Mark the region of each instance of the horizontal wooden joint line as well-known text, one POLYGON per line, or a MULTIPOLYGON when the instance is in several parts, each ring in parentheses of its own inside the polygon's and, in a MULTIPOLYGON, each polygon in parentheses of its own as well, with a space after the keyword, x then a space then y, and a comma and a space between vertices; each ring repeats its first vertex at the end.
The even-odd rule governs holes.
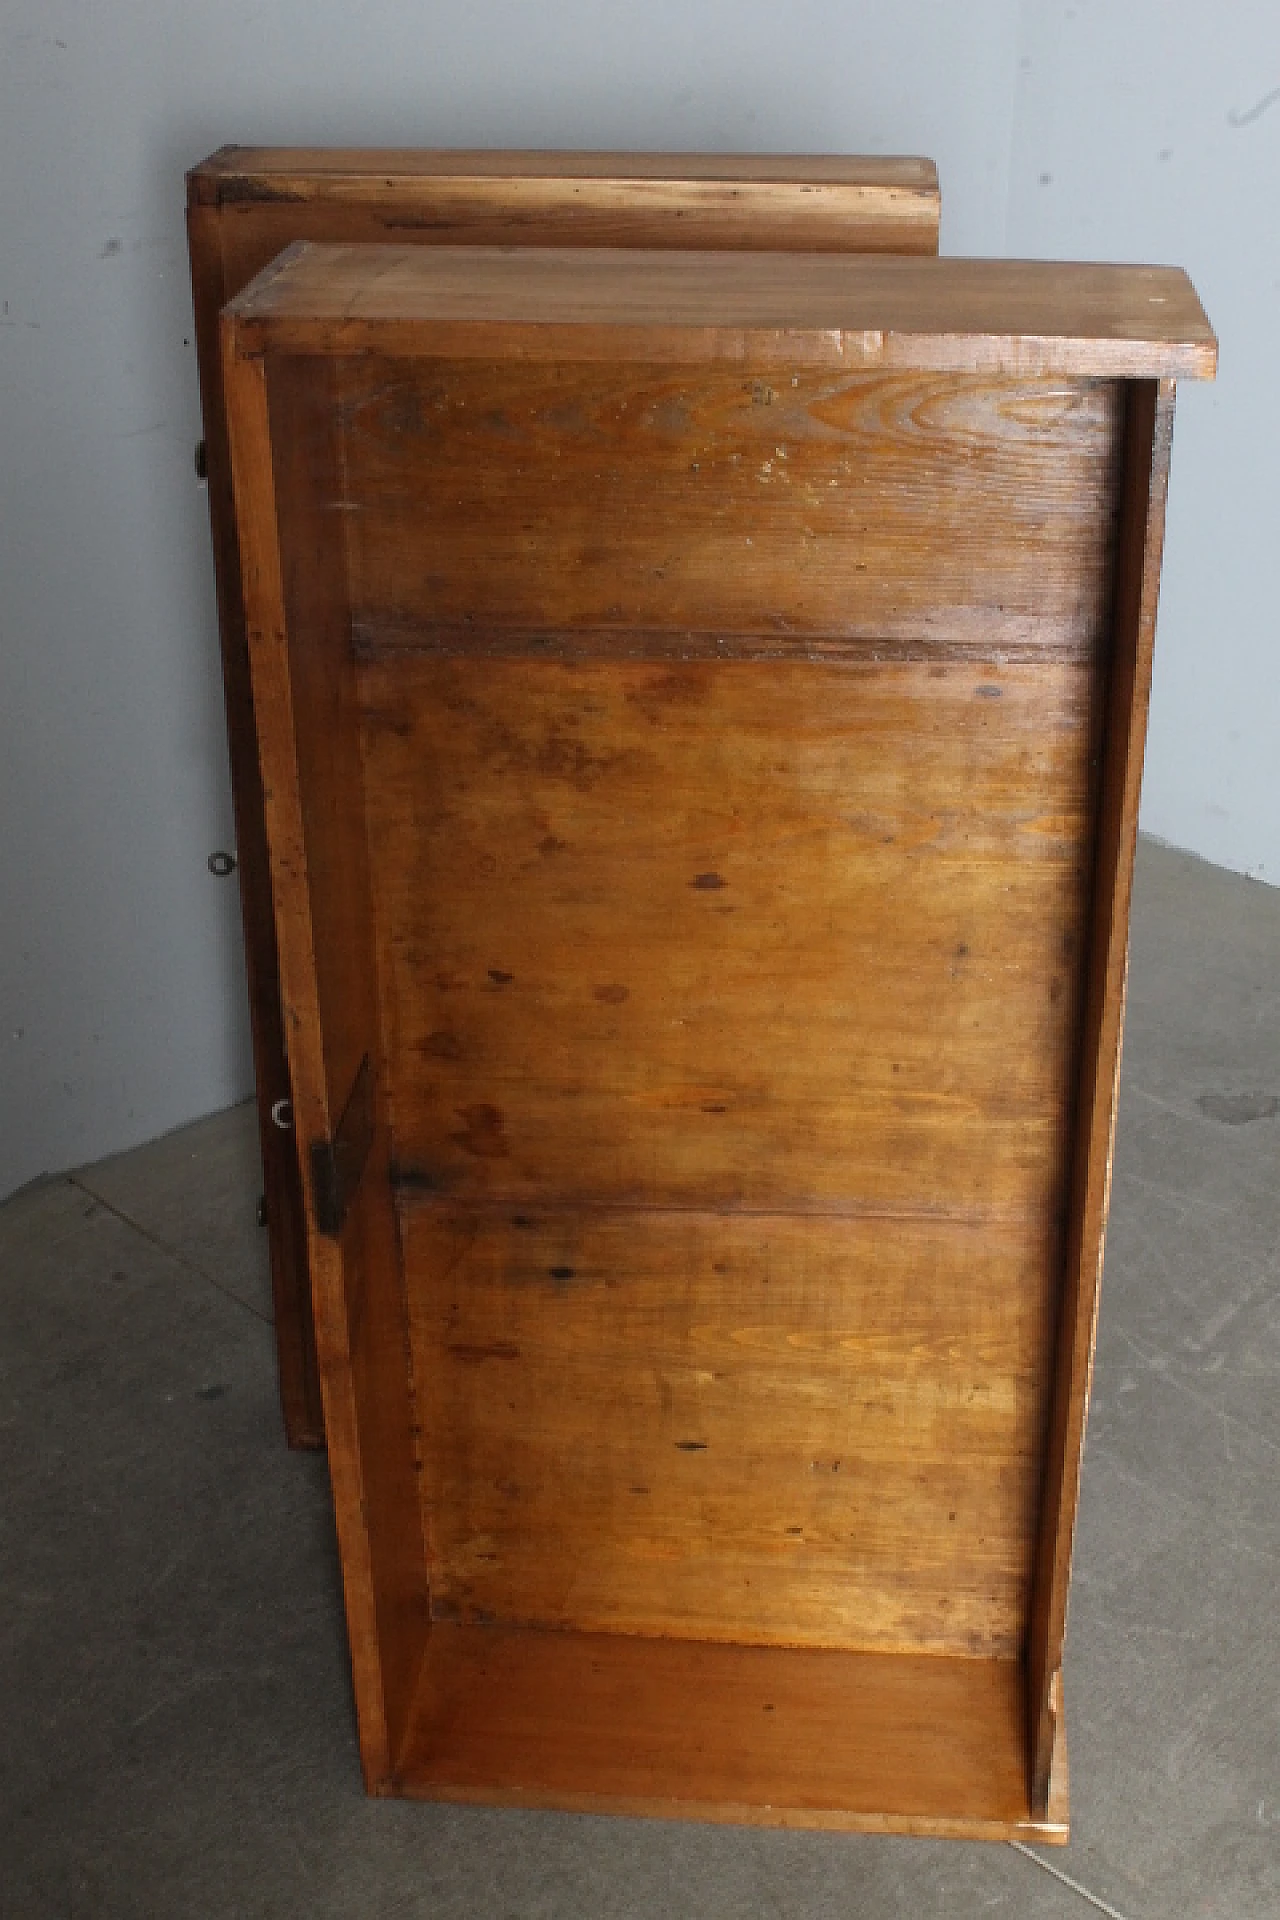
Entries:
POLYGON ((619 1198, 545 1189, 532 1196, 527 1193, 464 1193, 451 1188, 448 1179, 415 1160, 393 1159, 388 1177, 397 1204, 479 1216, 512 1214, 550 1216, 573 1214, 690 1216, 713 1219, 812 1220, 855 1222, 889 1222, 970 1229, 1003 1228, 1014 1230, 1042 1224, 1044 1214, 1040 1208, 1016 1209, 974 1206, 970 1208, 865 1202, 852 1197, 835 1202, 829 1196, 810 1204, 749 1205, 663 1198, 619 1198))
POLYGON ((403 653, 448 657, 690 661, 729 660, 896 663, 961 661, 992 664, 1081 663, 1095 657, 1103 640, 1075 620, 1049 621, 1039 617, 981 608, 957 610, 953 619, 940 618, 936 631, 849 630, 841 632, 812 631, 785 624, 760 632, 655 628, 581 626, 550 628, 473 623, 406 620, 393 615, 356 617, 352 624, 352 649, 357 659, 370 661, 403 653))

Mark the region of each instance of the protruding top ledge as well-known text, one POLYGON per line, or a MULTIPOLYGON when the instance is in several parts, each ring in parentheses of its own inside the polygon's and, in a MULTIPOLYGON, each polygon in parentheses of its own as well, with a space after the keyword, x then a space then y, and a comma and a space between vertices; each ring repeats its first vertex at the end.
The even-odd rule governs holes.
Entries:
POLYGON ((299 244, 287 250, 225 310, 238 352, 349 353, 556 360, 733 361, 968 372, 1021 377, 1212 378, 1216 370, 1217 342, 1190 280, 1179 268, 900 257, 550 249, 299 244))

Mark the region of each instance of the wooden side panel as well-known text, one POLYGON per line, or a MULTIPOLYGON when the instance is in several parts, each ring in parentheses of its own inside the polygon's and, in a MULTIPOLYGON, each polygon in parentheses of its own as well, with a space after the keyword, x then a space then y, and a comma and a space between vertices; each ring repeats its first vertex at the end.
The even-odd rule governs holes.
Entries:
POLYGON ((884 646, 965 648, 986 659, 1021 649, 1082 651, 1101 628, 1108 603, 1118 388, 1108 381, 1001 381, 978 375, 754 373, 748 368, 491 365, 353 361, 347 384, 353 606, 374 637, 406 628, 417 644, 471 645, 504 632, 555 634, 567 628, 646 637, 654 631, 765 637, 779 650, 857 636, 884 646))
POLYGON ((425 1465, 436 1618, 732 1641, 1017 1656, 1025 1621, 1057 1277, 1058 1233, 1039 1224, 1005 1227, 653 1210, 476 1209, 407 1202, 402 1232, 421 1415, 430 1442, 425 1465))
POLYGON ((254 717, 218 334, 218 310, 245 283, 224 273, 221 222, 215 209, 192 205, 187 216, 202 402, 239 884, 270 1255, 280 1391, 287 1437, 292 1446, 317 1447, 323 1444, 323 1419, 307 1263, 301 1175, 294 1136, 273 1123, 272 1112, 291 1092, 282 1013, 261 774, 254 717))
POLYGON ((1086 955, 1087 986, 1071 1172, 1069 1229, 1034 1589, 1027 1644, 1033 1804, 1043 1809, 1051 1791, 1061 1700, 1060 1668, 1111 1179, 1128 949, 1129 916, 1142 767, 1150 692, 1174 405, 1173 382, 1134 382, 1127 394, 1114 616, 1113 665, 1106 697, 1106 723, 1091 924, 1086 955))
POLYGON ((361 675, 375 896, 398 1021, 391 1081, 402 1176, 430 1192, 479 1197, 1057 1219, 1061 1213, 1077 977, 1092 827, 1093 669, 1077 664, 562 663, 411 656, 363 663, 361 675))
POLYGON ((1022 1739, 1022 1679, 1018 1663, 723 1646, 608 1636, 442 1626, 436 1628, 398 1784, 403 1793, 435 1799, 803 1827, 1061 1843, 1067 1835, 1060 1819, 1033 1821, 1027 1804, 1022 1739))
MULTIPOLYGON (((341 489, 333 370, 238 358, 234 325, 226 328, 224 364, 255 708, 257 714, 296 1128, 308 1148, 333 1143, 354 1088, 369 1074, 384 1082, 354 679, 350 651, 344 541, 329 506, 341 489)), ((383 1100, 377 1095, 373 1143, 336 1233, 318 1232, 314 1172, 308 1177, 309 1239, 326 1429, 342 1558, 363 1760, 370 1787, 384 1785, 405 1733, 424 1645, 429 1610, 425 1550, 417 1488, 406 1335, 383 1100)))

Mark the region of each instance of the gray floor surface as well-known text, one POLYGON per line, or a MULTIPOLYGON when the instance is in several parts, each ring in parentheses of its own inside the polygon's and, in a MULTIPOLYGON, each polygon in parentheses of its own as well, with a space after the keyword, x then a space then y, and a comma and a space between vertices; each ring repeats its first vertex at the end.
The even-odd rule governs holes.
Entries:
POLYGON ((286 1452, 277 1409, 252 1111, 240 1107, 117 1159, 27 1189, 0 1210, 0 1908, 5 1920, 127 1916, 490 1917, 494 1920, 858 1916, 1008 1915, 1082 1920, 1097 1910, 1139 1920, 1276 1920, 1280 1907, 1280 893, 1146 842, 1140 855, 1119 1144, 1065 1674, 1073 1790, 1073 1843, 1040 1858, 1002 1846, 817 1835, 370 1802, 360 1788, 324 1460, 286 1452))

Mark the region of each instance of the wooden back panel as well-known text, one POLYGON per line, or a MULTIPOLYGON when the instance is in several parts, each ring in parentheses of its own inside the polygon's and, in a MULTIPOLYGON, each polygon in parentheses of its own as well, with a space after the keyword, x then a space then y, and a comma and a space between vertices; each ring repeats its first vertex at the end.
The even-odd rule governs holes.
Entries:
POLYGON ((911 158, 703 156, 224 147, 188 174, 190 260, 203 405, 240 887, 268 1217, 281 1393, 287 1433, 294 1445, 321 1445, 323 1426, 307 1263, 301 1176, 294 1137, 271 1122, 272 1112, 290 1091, 272 910, 261 776, 255 735, 217 331, 217 313, 284 249, 299 240, 360 242, 667 247, 852 251, 937 251, 939 218, 938 174, 930 161, 911 158))
POLYGON ((766 407, 751 369, 505 368, 372 361, 343 367, 348 517, 376 913, 391 971, 390 1082, 416 1376, 430 1408, 425 1470, 435 1609, 442 1617, 727 1639, 1014 1655, 1025 1633, 1055 1328, 1115 524, 1117 391, 1110 383, 995 381, 966 376, 802 378, 766 407))

